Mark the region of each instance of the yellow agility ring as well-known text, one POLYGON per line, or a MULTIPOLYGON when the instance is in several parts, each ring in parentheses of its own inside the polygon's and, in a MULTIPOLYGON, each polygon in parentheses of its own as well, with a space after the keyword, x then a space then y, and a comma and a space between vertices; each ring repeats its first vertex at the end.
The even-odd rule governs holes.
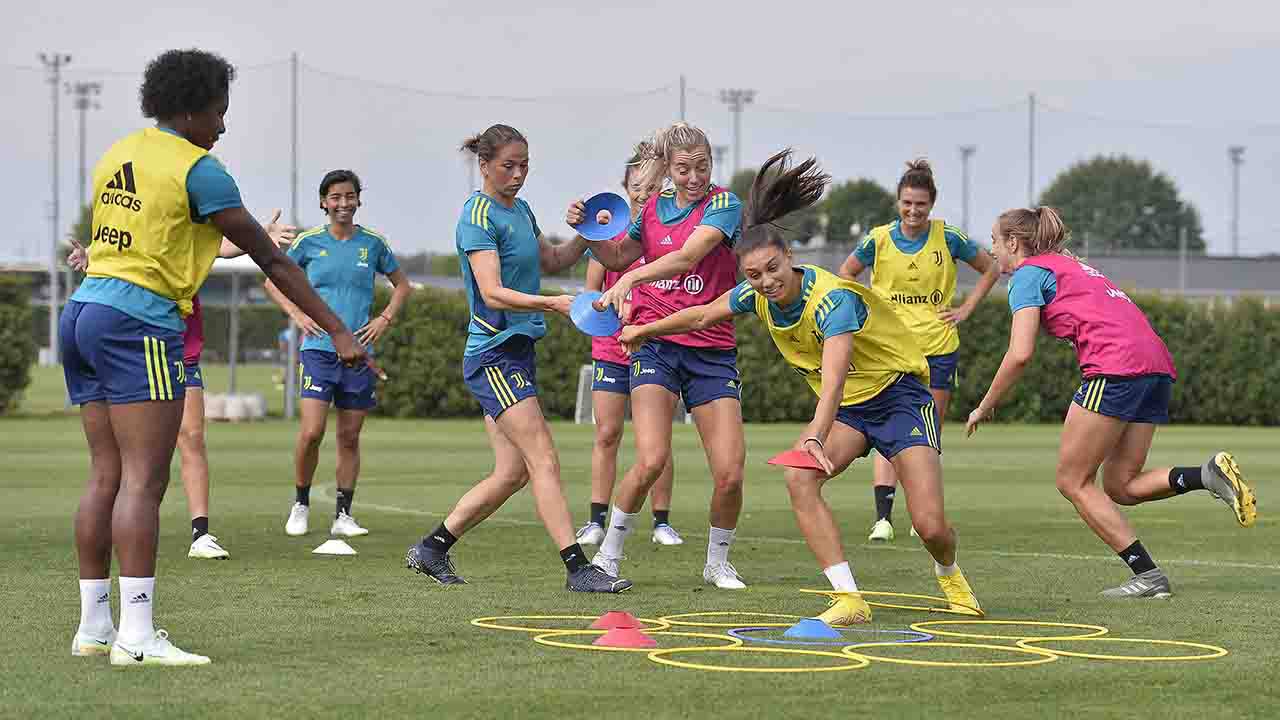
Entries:
MULTIPOLYGON (((515 616, 496 616, 473 619, 470 624, 477 627, 499 630, 538 633, 545 633, 557 631, 582 630, 580 627, 568 628, 535 627, 505 624, 497 621, 518 620, 581 620, 594 621, 599 619, 595 616, 557 615, 517 615, 515 616)), ((645 618, 635 618, 643 624, 648 624, 653 626, 638 628, 643 631, 656 631, 669 629, 672 625, 664 621, 645 618)))
POLYGON ((1016 645, 1023 648, 1041 650, 1048 653, 1066 657, 1118 661, 1153 662, 1192 661, 1220 658, 1230 653, 1227 649, 1216 646, 1185 641, 1132 638, 1100 637, 1090 638, 1070 638, 1071 641, 1090 642, 1142 643, 1196 648, 1211 651, 1206 654, 1171 656, 1138 656, 1072 652, 1048 648, 1037 647, 1041 643, 1064 640, 1069 638, 1040 638, 1019 640, 1016 645))
POLYGON ((725 672, 767 673, 799 673, 844 671, 865 668, 871 663, 866 658, 834 652, 813 650, 805 650, 745 646, 732 648, 698 647, 664 649, 649 651, 648 659, 657 663, 685 669, 725 672), (838 658, 845 662, 839 665, 830 665, 814 667, 783 667, 779 668, 700 664, 671 659, 669 655, 712 651, 788 654, 838 658))
MULTIPOLYGON (((871 607, 952 614, 966 616, 980 616, 984 615, 979 609, 953 602, 944 597, 892 592, 858 590, 857 594, 861 595, 871 607), (867 596, 882 597, 894 597, 929 600, 946 603, 945 607, 897 604, 869 600, 867 596), (964 609, 958 610, 950 608, 952 604, 958 605, 964 609)), ((800 592, 830 596, 837 594, 847 594, 829 590, 800 589, 800 592)))
POLYGON ((692 627, 735 628, 748 626, 755 627, 788 628, 794 625, 794 621, 806 619, 802 616, 757 612, 710 611, 704 612, 695 612, 662 616, 658 620, 671 626, 692 627), (748 622, 742 621, 729 623, 713 622, 691 622, 680 619, 702 617, 707 616, 726 616, 756 618, 762 617, 787 619, 793 621, 785 623, 770 623, 748 622))
POLYGON ((1020 667, 1038 665, 1056 661, 1057 657, 1054 653, 1036 648, 1019 647, 987 644, 927 641, 915 643, 885 642, 857 643, 842 648, 841 652, 851 657, 860 657, 881 662, 905 665, 935 667, 975 668, 980 667, 1020 667), (974 648, 1034 655, 1034 659, 1027 660, 978 662, 970 661, 931 661, 879 656, 863 652, 864 647, 937 647, 974 648))
MULTIPOLYGON (((560 630, 533 636, 533 642, 548 646, 573 649, 622 652, 653 652, 654 648, 628 648, 566 642, 555 639, 561 637, 592 634, 601 636, 607 631, 599 630, 574 630, 568 631, 560 630)), ((691 646, 697 649, 713 649, 720 650, 737 648, 744 644, 742 640, 726 635, 676 631, 654 631, 645 633, 650 636, 691 637, 728 641, 728 644, 715 646, 691 646)), ((688 649, 683 647, 675 649, 688 649)))
POLYGON ((939 636, 973 639, 1011 640, 1036 639, 1062 640, 1067 639, 1087 639, 1105 635, 1110 631, 1106 628, 1096 625, 1073 623, 1046 622, 1029 620, 960 620, 958 621, 928 621, 913 623, 909 627, 914 630, 939 636), (1018 635, 1002 635, 958 632, 938 629, 939 626, 950 626, 953 625, 1004 625, 1073 628, 1091 631, 1086 634, 1056 635, 1052 636, 1018 635))

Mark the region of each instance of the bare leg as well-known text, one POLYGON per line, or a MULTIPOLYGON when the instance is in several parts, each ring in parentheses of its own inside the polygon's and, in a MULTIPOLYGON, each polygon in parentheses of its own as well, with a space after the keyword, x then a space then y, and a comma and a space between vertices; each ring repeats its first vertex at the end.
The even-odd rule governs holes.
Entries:
POLYGON ((295 449, 295 487, 304 488, 311 487, 318 462, 319 450, 325 434, 330 403, 314 398, 302 398, 300 404, 300 427, 295 449))
POLYGON ((949 566, 955 563, 956 539, 955 532, 947 522, 944 510, 941 466, 938 453, 934 448, 926 446, 913 446, 901 451, 891 459, 906 492, 908 509, 912 524, 929 553, 939 565, 949 566))
MULTIPOLYGON (((693 409, 692 413, 702 441, 714 482, 714 487, 710 510, 710 522, 713 527, 731 530, 736 528, 743 501, 743 478, 745 459, 745 445, 741 415, 741 405, 738 399, 725 397, 699 406, 693 409)), ((666 456, 670 456, 670 442, 666 456)))
POLYGON ((656 385, 644 385, 634 389, 631 395, 633 411, 633 430, 636 442, 636 461, 616 490, 614 505, 622 511, 630 514, 637 513, 642 507, 646 495, 670 460, 672 425, 676 396, 663 387, 656 385))
POLYGON ((366 410, 347 410, 339 409, 337 413, 337 432, 338 438, 336 476, 336 487, 340 490, 351 490, 355 488, 359 473, 361 460, 359 442, 363 424, 367 415, 366 410))
POLYGON ((91 455, 91 466, 89 479, 81 498, 75 518, 75 535, 81 579, 104 579, 110 577, 113 509, 121 483, 122 461, 112 428, 108 405, 104 400, 83 404, 81 412, 82 424, 91 455))
MULTIPOLYGON (((794 469, 786 470, 785 479, 797 525, 818 562, 820 570, 845 562, 845 557, 838 525, 828 504, 822 496, 821 491, 828 479, 817 471, 794 469)), ((838 422, 833 424, 826 443, 826 450, 836 469, 837 476, 855 459, 866 451, 867 440, 860 432, 842 423, 838 422)))
POLYGON ((529 477, 526 465, 518 449, 507 437, 492 418, 485 416, 485 426, 495 458, 494 468, 491 474, 471 488, 457 503, 443 523, 453 536, 458 538, 496 511, 510 497, 526 485, 529 477))
POLYGON ((206 427, 203 389, 194 387, 186 389, 182 424, 179 432, 177 445, 180 455, 181 476, 190 518, 209 517, 209 471, 206 442, 206 427))
POLYGON ((109 406, 110 422, 120 451, 121 465, 121 480, 111 520, 112 543, 119 558, 121 576, 141 578, 154 577, 159 525, 159 508, 169 481, 170 466, 183 416, 183 401, 172 400, 133 403, 109 406))

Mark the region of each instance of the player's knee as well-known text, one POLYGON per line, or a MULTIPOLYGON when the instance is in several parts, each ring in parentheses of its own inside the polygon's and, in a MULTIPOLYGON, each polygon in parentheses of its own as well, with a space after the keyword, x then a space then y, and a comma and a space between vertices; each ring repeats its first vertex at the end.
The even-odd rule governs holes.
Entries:
POLYGON ((180 430, 178 438, 180 449, 186 453, 201 453, 205 452, 205 435, 202 428, 198 427, 191 427, 184 425, 180 430))
POLYGON ((715 490, 718 494, 733 493, 741 493, 742 489, 743 477, 741 470, 736 469, 717 471, 713 472, 713 477, 715 490))
POLYGON ((524 467, 512 468, 504 471, 500 470, 495 471, 494 475, 503 485, 508 494, 513 494, 524 488, 529 482, 529 473, 524 467))
POLYGON ((597 423, 595 431, 595 442, 597 446, 606 449, 615 449, 620 445, 623 429, 622 422, 606 421, 597 423))
POLYGON ((1140 500, 1126 492, 1125 487, 1117 486, 1106 486, 1105 490, 1109 498, 1114 502, 1123 506, 1132 506, 1140 504, 1140 500))
POLYGON ((1061 495, 1065 498, 1074 502, 1083 496, 1085 486, 1088 484, 1088 478, 1080 477, 1077 473, 1066 472, 1060 469, 1056 477, 1056 486, 1061 495))
POLYGON ((792 502, 812 500, 819 495, 819 485, 813 478, 796 471, 788 471, 785 475, 785 480, 788 492, 792 502))
POLYGON ((315 449, 319 447, 323 440, 325 435, 325 430, 322 428, 303 428, 299 434, 299 444, 309 449, 315 449))
POLYGON ((937 517, 913 518, 913 525, 921 541, 928 545, 946 544, 952 540, 952 531, 943 517, 937 517))
POLYGON ((339 431, 337 438, 338 447, 342 451, 353 453, 358 452, 360 443, 360 433, 357 431, 339 431))
POLYGON ((638 454, 636 460, 636 465, 647 484, 651 484, 655 482, 667 465, 670 459, 670 451, 665 452, 647 452, 638 454))

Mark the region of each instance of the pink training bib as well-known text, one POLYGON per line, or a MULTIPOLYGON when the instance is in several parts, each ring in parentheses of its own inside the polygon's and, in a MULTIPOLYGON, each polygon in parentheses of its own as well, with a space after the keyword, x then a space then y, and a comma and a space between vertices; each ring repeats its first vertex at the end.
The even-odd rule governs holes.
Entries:
MULTIPOLYGON (((623 365, 628 365, 630 361, 628 356, 617 340, 620 332, 610 337, 593 337, 591 341, 591 356, 593 360, 613 363, 623 365)), ((622 275, 644 264, 644 258, 642 257, 623 272, 618 272, 607 270, 601 291, 606 291, 614 285, 622 275)), ((628 238, 625 230, 611 242, 620 242, 628 238)), ((633 290, 628 298, 635 308, 636 294, 633 290)))
POLYGON ((183 359, 185 364, 192 365, 199 363, 204 343, 204 332, 201 306, 199 296, 192 298, 193 304, 192 313, 184 319, 185 327, 183 338, 184 342, 184 348, 183 359))
POLYGON ((1072 341, 1084 379, 1099 376, 1130 377, 1153 374, 1164 374, 1176 379, 1176 371, 1170 353, 1143 313, 1125 292, 1115 287, 1102 273, 1073 257, 1060 254, 1047 254, 1029 257, 1025 263, 1052 271, 1057 283, 1057 293, 1053 300, 1042 308, 1042 325, 1051 336, 1072 341))
MULTIPOLYGON (((636 286, 633 291, 636 303, 632 315, 636 324, 645 324, 661 319, 686 308, 708 304, 737 285, 737 262, 728 244, 721 242, 689 271, 676 277, 636 286)), ((664 225, 658 217, 657 204, 660 196, 655 196, 647 203, 642 215, 642 242, 645 262, 650 263, 681 248, 701 222, 709 202, 726 189, 713 187, 680 224, 664 225)), ((662 337, 664 341, 695 348, 732 349, 736 345, 733 321, 726 321, 700 331, 662 337)))

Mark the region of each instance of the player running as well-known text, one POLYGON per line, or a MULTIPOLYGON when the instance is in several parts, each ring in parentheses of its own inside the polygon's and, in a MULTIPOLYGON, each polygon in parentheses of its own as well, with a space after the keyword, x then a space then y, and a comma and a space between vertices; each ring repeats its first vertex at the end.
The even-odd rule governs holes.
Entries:
POLYGON ((972 435, 1014 385, 1032 359, 1038 330, 1073 343, 1083 379, 1064 421, 1056 475, 1057 488, 1096 535, 1114 550, 1134 575, 1126 582, 1101 594, 1110 598, 1169 598, 1172 594, 1171 582, 1147 552, 1117 505, 1135 505, 1203 489, 1227 504, 1242 527, 1251 527, 1256 519, 1256 500, 1231 453, 1217 452, 1202 466, 1144 469, 1157 425, 1169 422, 1168 407, 1177 372, 1168 349, 1138 306, 1106 277, 1065 250, 1070 235, 1057 211, 1048 207, 1009 210, 999 216, 992 230, 992 248, 1002 273, 1010 273, 1009 297, 1012 319, 1009 347, 986 395, 968 417, 965 434, 972 435), (1102 489, 1095 483, 1101 468, 1102 489))

